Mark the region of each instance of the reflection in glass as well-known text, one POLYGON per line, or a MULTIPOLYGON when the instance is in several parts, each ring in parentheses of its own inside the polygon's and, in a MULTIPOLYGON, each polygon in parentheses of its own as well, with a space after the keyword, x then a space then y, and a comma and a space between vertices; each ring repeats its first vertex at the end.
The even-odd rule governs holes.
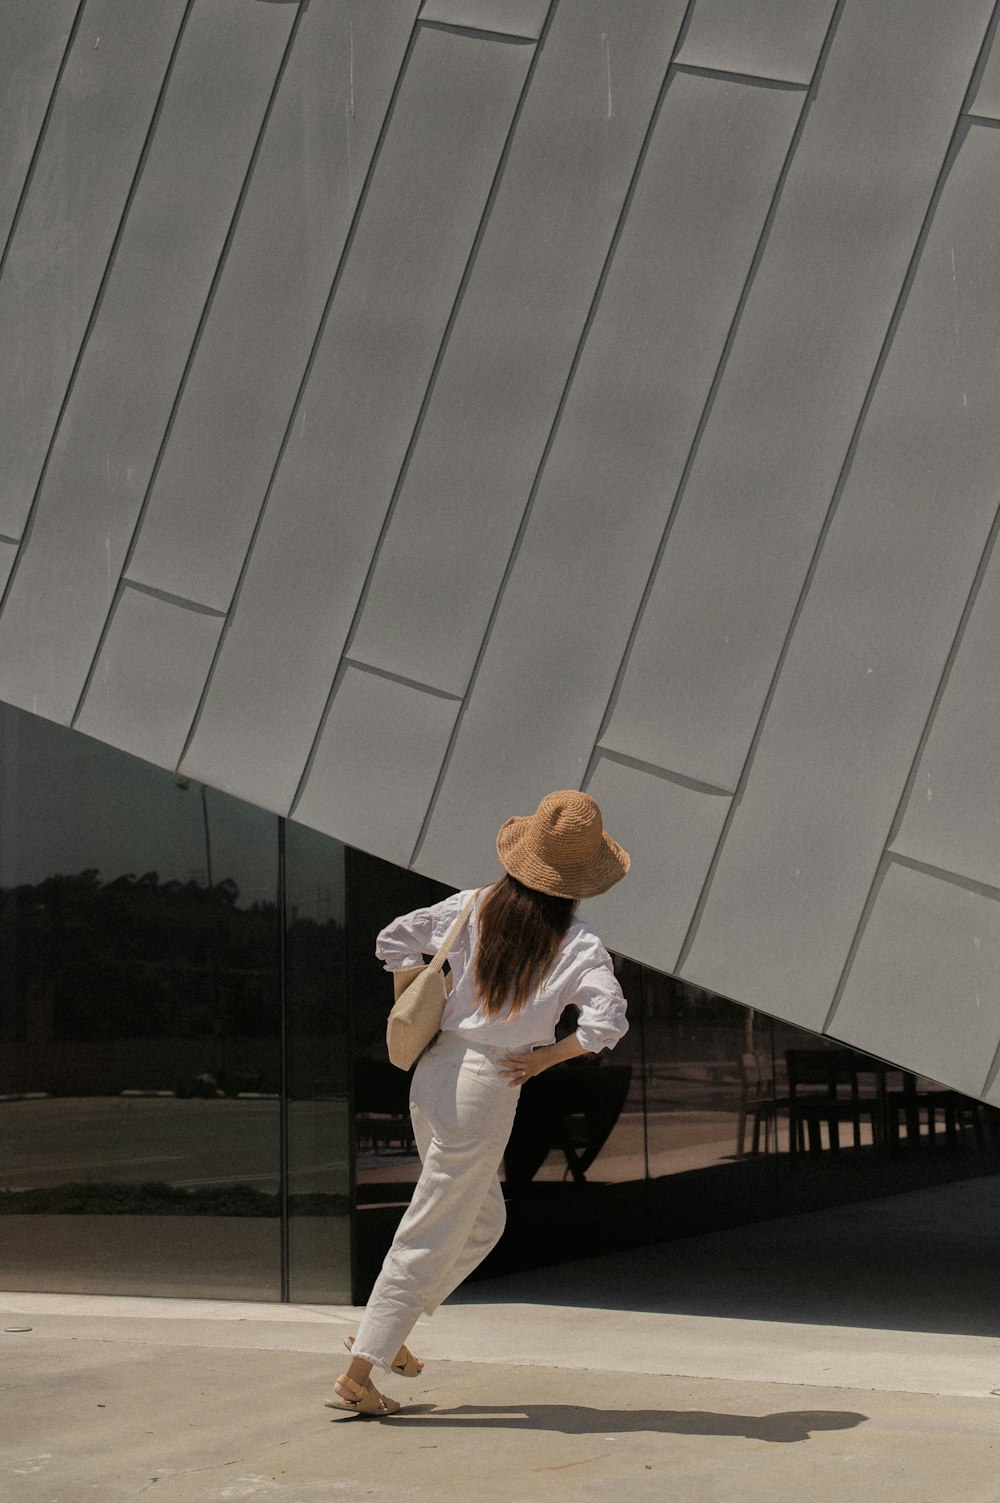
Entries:
MULTIPOLYGON (((13 1289, 338 1301, 364 1299, 420 1170, 408 1114, 408 1077, 388 1064, 384 1036, 392 986, 373 955, 376 932, 396 915, 439 900, 449 889, 32 716, 0 706, 0 1282, 13 1289)), ((997 1170, 998 1112, 942 1086, 618 957, 615 966, 629 1002, 630 1031, 615 1051, 559 1066, 525 1085, 503 1167, 509 1229, 481 1276, 997 1170)))
POLYGON ((376 934, 394 917, 443 898, 453 889, 348 847, 347 855, 347 971, 350 1001, 353 1108, 355 1143, 354 1300, 364 1302, 421 1169, 409 1120, 409 1075, 389 1064, 384 1032, 392 995, 391 980, 375 957, 376 934))
POLYGON ((2 855, 0 859, 0 977, 6 1042, 0 1067, 0 1276, 13 1288, 278 1298, 280 1291, 278 1116, 279 1048, 277 969, 276 821, 274 817, 6 706, 2 714, 2 855))
POLYGON ((303 826, 289 822, 285 827, 287 1127, 289 1298, 300 1301, 350 1302, 350 1219, 349 1042, 346 979, 344 846, 303 826))

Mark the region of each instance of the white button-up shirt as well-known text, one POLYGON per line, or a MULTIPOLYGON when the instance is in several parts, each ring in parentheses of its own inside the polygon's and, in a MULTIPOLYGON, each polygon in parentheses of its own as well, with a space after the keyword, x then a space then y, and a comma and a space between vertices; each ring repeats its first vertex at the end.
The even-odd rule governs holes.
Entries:
MULTIPOLYGON (((571 1004, 580 1010, 576 1036, 586 1053, 613 1047, 628 1029, 625 1000, 613 971, 611 959, 593 929, 578 917, 573 918, 552 966, 521 1012, 511 1019, 506 1012, 494 1018, 484 1015, 474 996, 471 963, 477 936, 476 917, 485 888, 447 957, 454 981, 442 1022, 442 1029, 468 1035, 470 1043, 501 1045, 520 1052, 554 1042, 556 1022, 565 1007, 571 1004)), ((474 892, 469 888, 430 907, 416 910, 393 921, 377 935, 376 954, 390 973, 422 964, 424 957, 434 955, 474 892)))

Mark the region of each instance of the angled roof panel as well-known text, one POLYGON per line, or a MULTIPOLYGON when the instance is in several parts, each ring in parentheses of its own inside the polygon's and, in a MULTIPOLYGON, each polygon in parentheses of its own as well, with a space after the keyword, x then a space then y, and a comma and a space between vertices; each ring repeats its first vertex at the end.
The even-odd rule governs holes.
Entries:
POLYGON ((1000 43, 995 36, 973 101, 970 108, 973 113, 990 118, 1000 119, 1000 43))
POLYGON ((333 697, 308 777, 294 814, 298 820, 312 827, 331 832, 401 866, 407 865, 420 831, 422 811, 428 804, 461 702, 349 665, 333 697), (374 806, 369 793, 374 783, 380 791, 374 806))
POLYGON ((129 569, 130 579, 224 610, 231 600, 349 231, 407 47, 416 11, 416 0, 375 7, 366 0, 314 0, 302 16, 240 218, 171 431, 129 569))
POLYGON ((467 703, 420 861, 432 869, 467 868, 467 848, 480 840, 478 820, 492 823, 506 805, 532 807, 547 787, 567 786, 583 779, 687 455, 748 273, 802 101, 797 94, 677 73, 667 92, 629 214, 467 703))
POLYGON ((72 718, 106 620, 109 595, 114 592, 276 76, 295 11, 287 6, 246 7, 242 0, 217 0, 194 8, 181 43, 149 155, 131 207, 97 319, 66 406, 27 542, 23 548, 0 627, 0 696, 66 724, 72 718), (45 664, 45 687, 38 689, 39 663, 45 664))
POLYGON ((731 802, 727 796, 690 787, 603 756, 597 763, 587 788, 601 805, 605 825, 629 853, 632 863, 630 877, 587 905, 587 920, 595 925, 608 946, 669 972, 674 970, 731 802))
POLYGON ((534 482, 684 13, 682 0, 576 1, 558 7, 522 112, 499 191, 373 575, 351 651, 351 657, 452 692, 464 692, 534 482), (615 104, 606 94, 603 35, 628 83, 615 104), (414 571, 433 575, 448 567, 448 590, 413 592, 414 571))
POLYGON ((678 60, 681 64, 806 84, 811 79, 834 8, 834 0, 797 0, 791 5, 785 0, 697 0, 678 60))
POLYGON ((222 618, 126 587, 121 594, 111 619, 75 728, 160 766, 173 767, 178 761, 207 676, 222 626, 222 618))
POLYGON ((8 539, 0 539, 0 597, 6 586, 17 555, 18 547, 17 543, 8 539))
POLYGON ((930 0, 880 10, 876 26, 869 6, 849 3, 842 13, 817 96, 810 107, 765 249, 637 637, 605 744, 625 754, 715 785, 733 788, 739 778, 782 647, 950 140, 989 17, 987 3, 945 8, 930 0))
POLYGON ((288 809, 307 760, 469 256, 534 49, 422 27, 403 81, 375 176, 257 537, 185 767, 192 773, 269 807, 288 809))
POLYGON ((1000 1037, 1000 902, 891 861, 860 941, 841 1000, 830 1026, 832 1034, 874 1055, 884 1057, 974 1096, 982 1094, 1000 1037))
POLYGON ((551 0, 426 0, 419 15, 424 20, 534 39, 540 36, 551 0))
POLYGON ((6 0, 3 16, 3 44, 0 48, 0 154, 0 254, 6 242, 27 177, 80 0, 51 0, 47 5, 35 0, 6 0))
POLYGON ((915 775, 898 835, 892 844, 893 851, 933 866, 1000 889, 1000 675, 997 670, 1000 639, 1000 554, 994 547, 915 775))
MULTIPOLYGON (((91 0, 68 58, 0 284, 0 410, 4 415, 0 428, 0 531, 19 537, 29 512, 59 413, 107 265, 185 9, 184 0, 91 0)), ((37 12, 56 9, 33 0, 37 12)))
POLYGON ((844 965, 996 515, 1000 446, 1000 306, 992 250, 1000 240, 1000 132, 972 129, 948 178, 916 276, 770 703, 743 796, 726 839, 684 975, 730 995, 737 980, 741 998, 813 1028, 821 1027, 844 965), (952 266, 962 268, 960 302, 952 266))

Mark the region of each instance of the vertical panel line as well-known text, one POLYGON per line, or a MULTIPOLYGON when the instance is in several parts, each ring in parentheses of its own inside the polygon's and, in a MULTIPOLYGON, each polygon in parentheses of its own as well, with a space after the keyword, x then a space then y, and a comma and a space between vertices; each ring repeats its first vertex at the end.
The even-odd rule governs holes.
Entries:
POLYGON ((278 816, 277 874, 278 944, 279 1065, 279 1173, 280 1225, 280 1298, 282 1302, 289 1302, 291 1285, 290 1253, 289 1136, 289 1099, 287 945, 286 829, 284 819, 278 816))
POLYGON ((988 1092, 992 1089, 1000 1072, 1000 1043, 998 1046, 987 1072, 982 1088, 981 1095, 984 1099, 988 1092))
MULTIPOLYGON (((741 771, 733 801, 727 814, 690 924, 676 961, 675 971, 680 975, 695 941, 732 825, 740 808, 792 640, 819 565, 820 558, 847 482, 863 428, 903 315, 942 193, 969 127, 965 114, 978 65, 990 44, 1000 12, 1000 2, 992 12, 942 160, 942 164, 921 223, 907 267, 842 463, 833 492, 767 691, 761 712, 741 771)), ((845 978, 842 974, 827 1016, 826 1028, 835 1012, 845 978)))
POLYGON ((609 726, 624 682, 635 643, 694 468, 756 277, 766 249, 789 175, 833 40, 845 0, 840 0, 830 20, 807 93, 789 144, 719 359, 666 520, 600 724, 597 738, 581 783, 581 788, 588 788, 602 754, 601 741, 609 726))
POLYGON ((178 763, 182 765, 197 732, 232 622, 235 616, 267 508, 319 350, 335 296, 339 287, 381 156, 419 31, 418 22, 415 18, 345 240, 306 360, 304 368, 269 477, 217 646, 178 763))
POLYGON ((508 161, 516 132, 544 44, 559 2, 553 0, 525 76, 455 298, 449 314, 430 375, 354 611, 339 664, 290 806, 290 813, 294 813, 307 784, 337 691, 346 671, 348 657, 359 626, 383 549, 424 423, 457 319, 478 258, 508 161))
MULTIPOLYGON (((121 568, 115 593, 117 599, 127 581, 127 572, 134 554, 175 421, 229 255, 291 51, 303 14, 303 7, 300 0, 282 55, 221 250, 168 416, 121 568)), ((70 723, 74 724, 81 712, 102 652, 110 626, 110 614, 104 625, 70 723)))
POLYGON ((867 928, 886 869, 894 858, 891 846, 898 836, 918 778, 921 763, 951 677, 977 600, 1000 534, 1000 508, 997 509, 986 545, 970 589, 938 684, 927 715, 888 831, 882 856, 870 888, 823 1026, 824 1033, 830 1029, 848 983, 859 947, 867 928))
POLYGON ((87 0, 79 0, 39 130, 19 196, 0 260, 0 281, 3 276, 11 248, 35 174, 37 164, 47 133, 56 98, 80 27, 87 0))
POLYGON ((0 601, 0 615, 5 607, 31 536, 39 502, 63 419, 71 398, 79 372, 95 326, 137 191, 151 148, 178 53, 195 0, 186 0, 185 10, 181 18, 126 200, 96 296, 67 384, 57 415, 22 533, 17 555, 0 601))
POLYGON ((656 100, 653 105, 609 245, 570 365, 535 475, 470 675, 462 705, 456 718, 414 847, 409 864, 416 862, 433 818, 498 616, 527 531, 550 454, 555 442, 574 381, 637 187, 653 134, 672 80, 676 76, 675 61, 690 27, 694 0, 688 0, 656 100))

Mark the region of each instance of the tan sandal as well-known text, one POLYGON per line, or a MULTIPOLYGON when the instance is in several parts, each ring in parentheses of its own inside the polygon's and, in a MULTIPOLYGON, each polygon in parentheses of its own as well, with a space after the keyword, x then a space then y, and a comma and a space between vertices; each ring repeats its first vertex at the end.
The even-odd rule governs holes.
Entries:
MULTIPOLYGON (((408 1378, 414 1378, 420 1375, 424 1366, 423 1361, 415 1357, 404 1344, 397 1353, 391 1365, 392 1371, 398 1375, 408 1378)), ((352 1336, 345 1338, 344 1345, 349 1351, 353 1351, 355 1338, 352 1336)))
POLYGON ((358 1383, 344 1373, 336 1381, 353 1392, 357 1396, 352 1400, 347 1400, 338 1395, 334 1399, 326 1401, 324 1406, 372 1416, 386 1416, 398 1412, 401 1406, 398 1402, 381 1394, 373 1385, 366 1386, 358 1383))

